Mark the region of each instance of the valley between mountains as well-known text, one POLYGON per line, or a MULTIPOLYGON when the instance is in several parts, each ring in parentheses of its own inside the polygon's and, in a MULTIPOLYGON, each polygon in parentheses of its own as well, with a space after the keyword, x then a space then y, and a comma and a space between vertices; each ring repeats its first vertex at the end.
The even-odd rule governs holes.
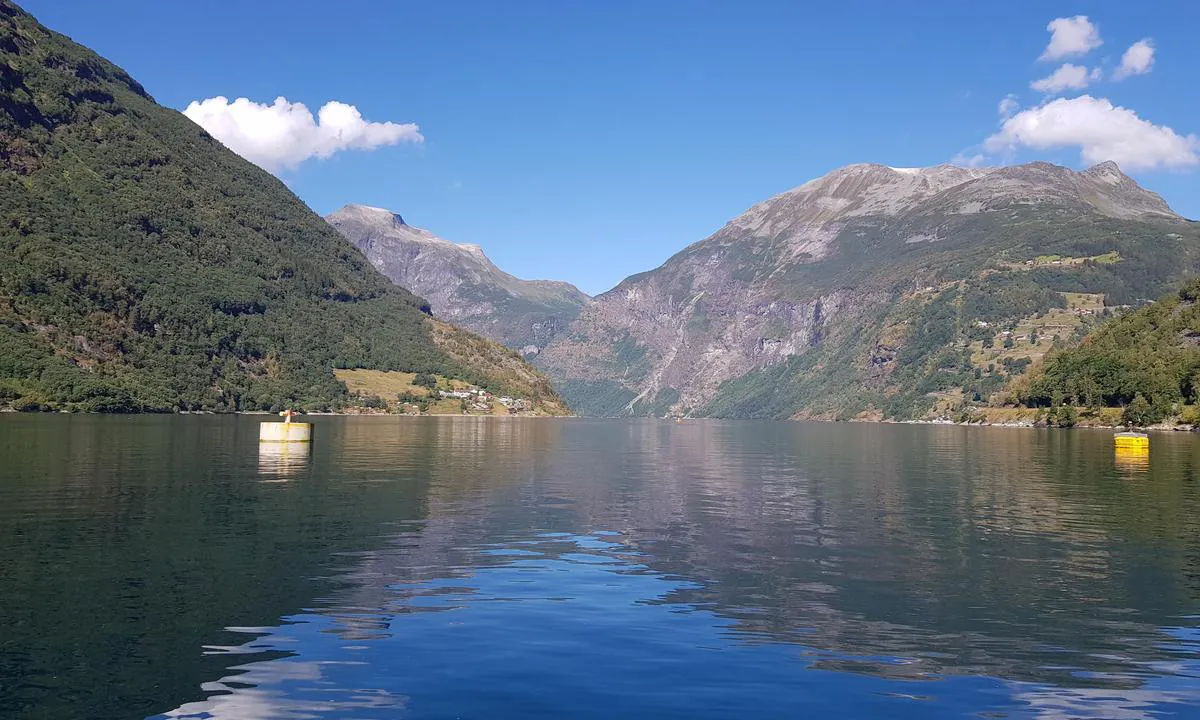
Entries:
POLYGON ((900 419, 945 416, 976 406, 1013 402, 1011 383, 1039 367, 1043 358, 1080 341, 1103 322, 1171 292, 1200 267, 1200 226, 1174 213, 1158 195, 1141 187, 1109 161, 1080 172, 1040 162, 1000 168, 846 166, 756 205, 654 269, 628 278, 594 299, 563 283, 519 280, 495 267, 476 245, 458 245, 412 227, 391 211, 350 205, 326 218, 390 279, 431 300, 433 313, 518 350, 546 372, 575 412, 590 415, 708 416, 753 418, 900 419))
POLYGON ((276 178, 231 151, 181 113, 159 105, 127 72, 0 1, 0 409, 135 412, 263 410, 509 412, 611 416, 862 419, 968 418, 1004 406, 1059 408, 1152 408, 1142 419, 1181 416, 1200 399, 1200 322, 1194 309, 1200 291, 1185 283, 1200 270, 1200 228, 1107 161, 1081 171, 1042 162, 996 168, 848 165, 765 200, 663 262, 592 298, 564 281, 519 279, 492 264, 479 245, 453 243, 409 224, 393 210, 349 204, 322 220, 276 178))

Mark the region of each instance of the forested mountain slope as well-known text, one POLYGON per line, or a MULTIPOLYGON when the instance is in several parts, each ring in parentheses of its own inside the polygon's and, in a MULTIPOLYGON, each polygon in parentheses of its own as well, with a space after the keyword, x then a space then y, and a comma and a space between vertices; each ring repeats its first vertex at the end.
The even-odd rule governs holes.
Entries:
POLYGON ((160 106, 126 72, 67 38, 48 30, 10 1, 0 0, 0 406, 94 410, 257 409, 289 404, 316 409, 335 406, 346 394, 331 369, 360 367, 431 372, 525 395, 553 393, 527 364, 504 362, 505 368, 448 353, 435 342, 423 301, 380 275, 363 256, 274 177, 231 152, 180 113, 160 106))
POLYGON ((1151 422, 1156 422, 1174 413, 1181 404, 1200 402, 1200 279, 1194 279, 1181 289, 1144 308, 1129 312, 1105 324, 1077 345, 1054 354, 1024 382, 1018 383, 1013 392, 1024 404, 1043 407, 1075 406, 1092 407, 1127 407, 1141 395, 1151 422))

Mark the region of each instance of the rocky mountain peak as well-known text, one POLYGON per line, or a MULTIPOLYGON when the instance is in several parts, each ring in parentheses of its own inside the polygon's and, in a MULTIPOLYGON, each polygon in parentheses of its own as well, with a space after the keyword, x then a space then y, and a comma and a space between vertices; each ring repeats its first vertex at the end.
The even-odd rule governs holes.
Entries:
POLYGON ((921 168, 900 168, 871 163, 847 165, 756 205, 730 222, 717 236, 766 239, 792 246, 797 257, 822 258, 839 226, 852 218, 872 216, 886 219, 913 211, 927 202, 943 196, 942 209, 954 213, 975 213, 1014 202, 1084 205, 1107 216, 1125 218, 1152 215, 1178 217, 1158 195, 1142 188, 1113 162, 1103 162, 1081 173, 1043 161, 1020 165, 989 168, 969 168, 945 164, 921 168))
MULTIPOLYGON (((479 266, 476 270, 483 273, 500 272, 491 263, 478 245, 458 244, 441 238, 423 229, 408 225, 400 214, 387 209, 357 204, 347 204, 324 219, 371 257, 371 250, 378 244, 387 247, 394 247, 398 244, 407 244, 410 250, 447 256, 479 266)), ((376 266, 383 270, 379 262, 375 262, 376 266)))
POLYGON ((1089 168, 1082 173, 1083 176, 1095 182, 1134 190, 1153 195, 1139 186, 1133 179, 1124 173, 1115 161, 1104 161, 1089 168))
POLYGON ((752 207, 726 225, 713 239, 737 239, 740 243, 749 237, 768 241, 786 247, 790 256, 798 260, 816 261, 826 256, 841 226, 849 219, 868 216, 892 217, 908 211, 921 202, 986 174, 988 170, 941 165, 925 168, 899 168, 876 164, 855 164, 840 168, 752 207))
POLYGON ((375 225, 382 228, 408 226, 401 215, 390 210, 382 208, 358 204, 347 204, 329 216, 331 218, 335 217, 345 221, 351 220, 367 224, 375 225))
POLYGON ((446 319, 530 355, 535 354, 574 318, 589 298, 571 284, 559 282, 522 280, 507 273, 495 266, 478 244, 457 244, 441 238, 426 230, 408 225, 399 214, 381 208, 350 204, 326 217, 327 222, 365 253, 373 265, 396 284, 414 291, 429 301, 436 316, 446 319))

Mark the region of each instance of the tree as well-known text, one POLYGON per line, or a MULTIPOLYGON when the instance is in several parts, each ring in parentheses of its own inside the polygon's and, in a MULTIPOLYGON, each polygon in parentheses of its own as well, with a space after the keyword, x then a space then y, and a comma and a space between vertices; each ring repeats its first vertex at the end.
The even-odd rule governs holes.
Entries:
POLYGON ((1006 335, 1002 346, 1006 349, 1012 349, 1014 346, 1014 342, 1012 337, 1011 334, 1006 335))
POLYGON ((423 387, 431 391, 437 387, 437 380, 435 376, 429 373, 418 373, 413 380, 413 384, 419 387, 423 387))
POLYGON ((360 403, 362 407, 370 409, 383 409, 387 407, 386 401, 378 395, 371 394, 367 394, 360 397, 360 403))
POLYGON ((1130 403, 1124 409, 1122 413, 1122 421, 1127 425, 1137 427, 1143 427, 1156 421, 1153 416, 1155 411, 1152 406, 1141 393, 1138 393, 1130 403))
POLYGON ((1194 278, 1187 283, 1184 287, 1179 290, 1178 294, 1181 300, 1189 302, 1195 302, 1200 299, 1200 278, 1194 278))
POLYGON ((1196 370, 1185 380, 1184 387, 1186 393, 1184 398, 1194 403, 1200 403, 1200 370, 1196 370))
POLYGON ((1078 421, 1078 414, 1075 407, 1068 405, 1063 405, 1051 408, 1047 416, 1047 421, 1049 425, 1065 428, 1074 427, 1078 421))

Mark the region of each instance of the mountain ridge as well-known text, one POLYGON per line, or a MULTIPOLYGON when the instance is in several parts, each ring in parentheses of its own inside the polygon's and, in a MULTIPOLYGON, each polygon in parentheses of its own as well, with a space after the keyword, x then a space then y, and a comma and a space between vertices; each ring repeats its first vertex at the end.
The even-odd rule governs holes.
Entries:
MULTIPOLYGON (((919 190, 933 185, 935 189, 923 194, 926 198, 961 187, 967 183, 989 177, 1005 178, 1022 169, 1048 169, 1052 172, 1065 171, 1072 174, 1103 178, 1106 184, 1133 189, 1142 199, 1137 210, 1116 217, 1152 215, 1175 219, 1187 219, 1174 212, 1158 194, 1143 188, 1123 173, 1114 161, 1104 161, 1079 172, 1043 161, 1035 161, 1027 164, 984 168, 961 167, 946 163, 926 167, 898 168, 876 163, 856 163, 840 167, 758 203, 728 221, 707 238, 689 244, 655 268, 633 274, 621 280, 612 288, 596 295, 595 300, 617 291, 628 281, 637 279, 665 265, 671 259, 695 246, 737 231, 757 231, 765 224, 771 229, 767 208, 818 188, 825 189, 835 180, 868 174, 878 175, 884 171, 904 179, 916 177, 916 182, 908 182, 909 187, 919 190)), ((864 215, 888 208, 887 198, 872 197, 875 203, 866 203, 849 214, 828 214, 837 217, 864 215)), ((830 195, 835 196, 846 187, 839 184, 830 195)), ((805 216, 800 222, 810 221, 805 216)))
MULTIPOLYGON (((1106 293, 1118 305, 1133 296, 1154 297, 1197 262, 1196 230, 1157 195, 1140 187, 1110 162, 1081 171, 1041 162, 994 168, 901 168, 867 163, 840 168, 748 208, 705 239, 684 248, 655 269, 631 276, 593 300, 537 360, 578 410, 595 414, 689 414, 788 417, 798 414, 841 415, 886 406, 903 416, 917 411, 924 398, 903 394, 900 385, 938 385, 929 352, 905 362, 922 366, 921 377, 901 378, 894 356, 903 346, 914 319, 900 316, 929 310, 913 298, 931 288, 933 297, 950 289, 979 307, 991 288, 1014 308, 1039 303, 1046 307, 1062 302, 1057 292, 1089 290, 1106 293), (1023 263, 1059 250, 1071 257, 1121 257, 1116 264, 1026 269, 1023 263), (813 378, 836 376, 862 390, 854 398, 825 403, 813 378), (797 386, 771 397, 761 386, 797 386), (761 374, 753 390, 734 382, 761 374), (779 400, 790 393, 804 396, 793 401, 779 400)), ((943 349, 951 348, 964 328, 953 326, 943 349)))
POLYGON ((479 245, 453 243, 426 230, 408 225, 397 212, 365 205, 349 204, 326 216, 328 223, 363 252, 377 269, 399 286, 412 289, 428 299, 435 315, 529 355, 535 355, 577 315, 578 309, 591 300, 588 296, 569 283, 551 280, 523 280, 503 271, 490 260, 479 245))

